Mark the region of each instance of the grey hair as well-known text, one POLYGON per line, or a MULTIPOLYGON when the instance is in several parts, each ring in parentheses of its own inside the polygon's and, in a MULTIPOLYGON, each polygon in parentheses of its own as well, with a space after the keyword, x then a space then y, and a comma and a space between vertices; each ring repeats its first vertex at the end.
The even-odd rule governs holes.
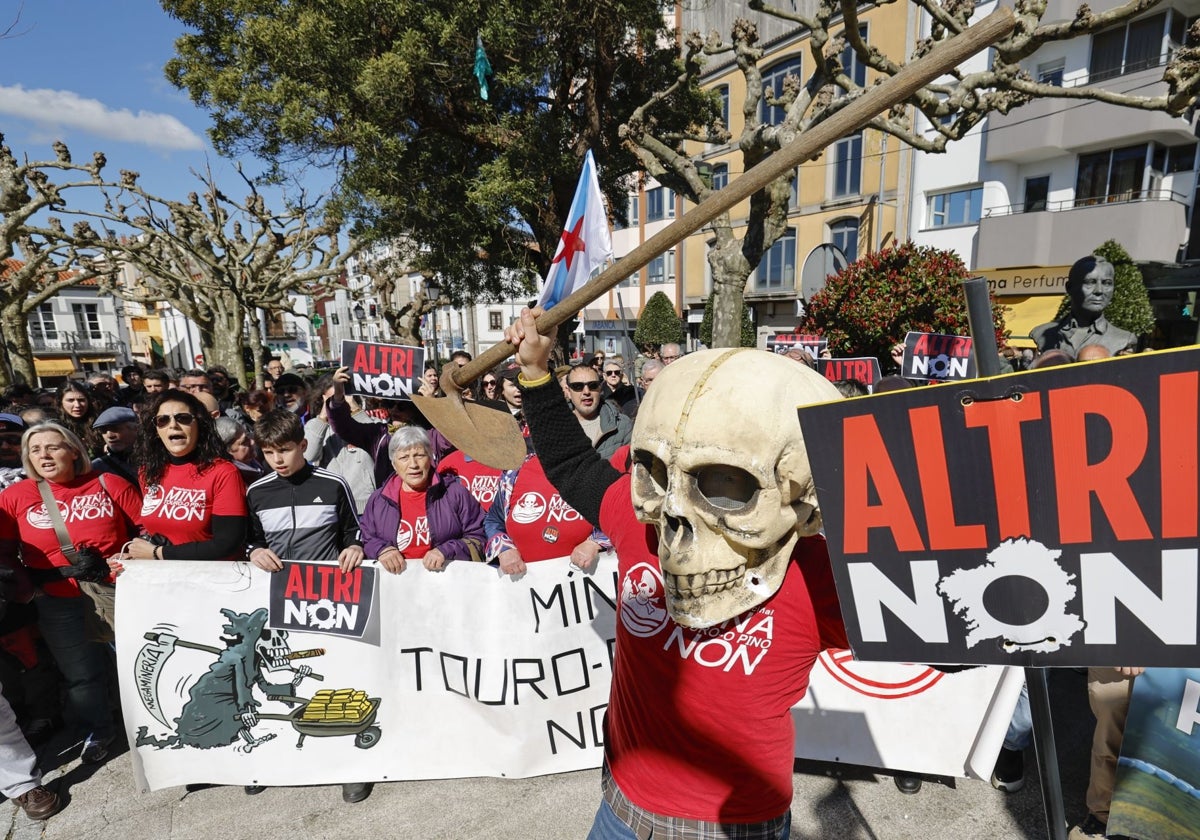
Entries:
POLYGON ((656 371, 661 372, 665 367, 664 363, 656 359, 649 359, 642 366, 642 373, 643 377, 648 372, 652 372, 656 371))
POLYGON ((224 446, 228 447, 242 436, 249 433, 249 430, 240 422, 234 418, 227 416, 222 416, 214 419, 214 427, 224 446))
POLYGON ((388 453, 389 461, 393 460, 398 452, 414 448, 423 448, 428 456, 432 459, 433 453, 432 442, 427 431, 420 426, 401 426, 391 437, 388 447, 388 453))
POLYGON ((46 421, 33 425, 26 430, 22 437, 20 454, 22 465, 27 476, 35 479, 40 478, 40 474, 34 467, 29 451, 31 438, 36 434, 46 432, 54 432, 60 434, 67 444, 75 453, 74 461, 76 476, 84 475, 91 471, 91 461, 86 447, 77 434, 59 423, 46 421))

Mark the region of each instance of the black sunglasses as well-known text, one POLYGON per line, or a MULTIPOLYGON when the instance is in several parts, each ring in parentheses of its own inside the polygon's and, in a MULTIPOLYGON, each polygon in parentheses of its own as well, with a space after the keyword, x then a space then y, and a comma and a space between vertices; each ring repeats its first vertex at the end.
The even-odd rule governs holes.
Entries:
POLYGON ((181 413, 157 415, 155 419, 156 426, 159 428, 166 428, 171 422, 173 417, 175 422, 182 426, 189 426, 195 422, 196 417, 192 413, 186 412, 181 413))
POLYGON ((620 376, 622 371, 618 370, 609 370, 604 372, 604 376, 620 376))
POLYGON ((498 384, 497 380, 493 379, 484 380, 482 384, 486 387, 492 387, 498 384))
POLYGON ((0 435, 0 444, 4 444, 14 446, 20 446, 22 435, 20 434, 15 434, 11 435, 0 435))
POLYGON ((575 392, 583 392, 585 389, 589 391, 599 391, 601 387, 601 383, 598 381, 589 381, 587 382, 569 382, 568 387, 575 392))

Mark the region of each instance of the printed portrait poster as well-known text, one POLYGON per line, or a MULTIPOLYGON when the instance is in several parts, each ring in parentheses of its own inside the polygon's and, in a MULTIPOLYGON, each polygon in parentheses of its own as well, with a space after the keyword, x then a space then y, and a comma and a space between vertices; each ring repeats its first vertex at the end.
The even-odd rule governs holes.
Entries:
POLYGON ((849 357, 845 358, 822 359, 817 357, 818 371, 827 379, 833 382, 841 380, 852 379, 860 381, 872 391, 881 378, 881 371, 878 359, 874 357, 849 357))
POLYGON ((1181 838, 1200 838, 1200 669, 1162 669, 1150 668, 1135 679, 1117 768, 1116 781, 1107 828, 1108 834, 1135 837, 1145 840, 1177 840, 1181 838))
POLYGON ((423 348, 374 342, 343 340, 341 344, 341 364, 349 369, 350 379, 345 388, 346 393, 395 399, 409 399, 419 389, 424 368, 425 353, 423 348))
POLYGON ((945 335, 919 332, 908 332, 905 339, 903 359, 901 364, 902 376, 909 379, 931 381, 955 381, 975 378, 977 374, 976 364, 973 352, 973 339, 968 336, 945 335))
POLYGON ((823 444, 807 447, 844 617, 855 655, 869 661, 1058 666, 1200 666, 1197 638, 1197 554, 1200 547, 1197 416, 1200 412, 1200 348, 1185 348, 902 391, 799 408, 804 437, 823 444))
POLYGON ((775 334, 767 337, 767 349, 778 354, 784 354, 794 347, 798 347, 808 352, 814 359, 818 359, 828 346, 828 340, 820 336, 803 334, 775 334))

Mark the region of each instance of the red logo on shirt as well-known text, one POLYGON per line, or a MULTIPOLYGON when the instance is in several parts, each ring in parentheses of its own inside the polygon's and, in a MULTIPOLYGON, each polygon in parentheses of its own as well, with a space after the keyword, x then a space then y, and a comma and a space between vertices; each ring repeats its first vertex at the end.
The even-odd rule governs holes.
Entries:
POLYGON ((640 563, 627 570, 621 588, 620 618, 625 629, 633 635, 643 638, 650 637, 661 631, 669 621, 669 616, 665 608, 665 599, 663 583, 659 570, 648 563, 640 563))

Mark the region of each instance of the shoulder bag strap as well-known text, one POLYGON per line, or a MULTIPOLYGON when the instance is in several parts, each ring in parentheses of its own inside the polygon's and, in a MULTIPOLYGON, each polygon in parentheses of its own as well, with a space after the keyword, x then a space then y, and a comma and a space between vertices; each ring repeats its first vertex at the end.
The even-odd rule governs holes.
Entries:
POLYGON ((60 511, 47 483, 45 480, 39 479, 36 482, 47 512, 54 529, 61 548, 64 554, 74 566, 77 561, 77 550, 70 537, 60 511))

